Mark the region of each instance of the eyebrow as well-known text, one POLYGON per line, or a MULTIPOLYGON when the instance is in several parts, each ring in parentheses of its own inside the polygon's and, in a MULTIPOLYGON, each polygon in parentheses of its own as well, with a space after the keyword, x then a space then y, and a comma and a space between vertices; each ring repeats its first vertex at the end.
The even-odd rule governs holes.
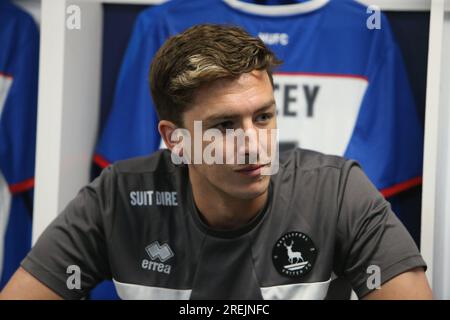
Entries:
MULTIPOLYGON (((205 119, 204 118, 204 122, 210 123, 218 120, 222 120, 238 118, 241 114, 224 112, 224 113, 215 114, 205 119)), ((275 101, 276 100, 272 100, 267 103, 264 104, 255 111, 254 113, 259 113, 265 111, 269 109, 276 104, 275 101)))

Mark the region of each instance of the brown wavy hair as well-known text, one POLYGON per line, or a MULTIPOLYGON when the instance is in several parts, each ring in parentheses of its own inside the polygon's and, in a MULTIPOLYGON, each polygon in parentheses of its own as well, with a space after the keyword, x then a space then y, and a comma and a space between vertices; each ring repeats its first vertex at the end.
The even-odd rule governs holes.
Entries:
POLYGON ((236 26, 209 24, 200 24, 192 27, 177 35, 170 37, 158 51, 153 59, 150 69, 149 80, 152 97, 160 120, 168 120, 182 127, 182 115, 192 103, 195 92, 201 85, 223 78, 237 78, 242 74, 257 70, 266 70, 273 85, 272 73, 274 68, 282 63, 264 43, 260 38, 254 37, 241 28, 236 26))

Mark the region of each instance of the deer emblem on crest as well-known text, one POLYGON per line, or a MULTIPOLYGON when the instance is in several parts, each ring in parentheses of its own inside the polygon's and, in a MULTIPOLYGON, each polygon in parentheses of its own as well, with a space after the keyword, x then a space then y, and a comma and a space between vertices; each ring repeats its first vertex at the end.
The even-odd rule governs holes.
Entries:
POLYGON ((287 250, 288 258, 289 263, 298 263, 300 261, 304 262, 304 260, 301 254, 301 252, 296 251, 292 251, 293 241, 292 239, 290 245, 287 245, 285 241, 284 243, 284 247, 285 246, 287 250), (294 261, 295 258, 295 262, 294 261))

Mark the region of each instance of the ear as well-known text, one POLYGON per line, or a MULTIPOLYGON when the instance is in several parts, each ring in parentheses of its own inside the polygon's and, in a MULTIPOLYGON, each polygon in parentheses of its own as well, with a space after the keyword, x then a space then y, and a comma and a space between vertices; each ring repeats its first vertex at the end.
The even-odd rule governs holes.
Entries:
POLYGON ((174 141, 174 132, 177 128, 177 127, 173 122, 166 120, 160 120, 158 124, 158 130, 164 142, 168 149, 172 150, 179 141, 174 141))

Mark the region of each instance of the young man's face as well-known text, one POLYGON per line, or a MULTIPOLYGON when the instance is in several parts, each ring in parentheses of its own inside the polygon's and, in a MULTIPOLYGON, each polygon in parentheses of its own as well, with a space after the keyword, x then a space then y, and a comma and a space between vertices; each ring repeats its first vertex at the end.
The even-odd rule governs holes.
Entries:
MULTIPOLYGON (((202 135, 207 129, 215 128, 222 132, 221 138, 223 146, 224 164, 197 164, 189 165, 189 169, 199 183, 238 199, 252 199, 264 193, 268 188, 270 176, 261 174, 265 168, 260 166, 265 164, 266 172, 270 162, 269 156, 273 150, 270 146, 272 141, 270 135, 276 127, 276 109, 272 86, 267 71, 254 71, 242 75, 236 80, 219 80, 203 86, 196 93, 192 107, 183 114, 184 127, 190 132, 191 137, 197 138, 194 131, 194 121, 202 120, 202 135), (255 135, 252 141, 253 147, 264 145, 268 154, 264 158, 261 152, 254 151, 258 148, 251 149, 248 138, 241 147, 235 142, 234 146, 230 144, 229 133, 227 135, 226 129, 254 130, 255 135), (252 152, 257 158, 256 164, 250 165, 248 157, 252 152), (246 159, 246 164, 237 164, 238 155, 246 159), (233 163, 225 156, 230 154, 230 149, 234 159, 233 163)), ((202 144, 203 149, 212 142, 205 140, 202 144)))

